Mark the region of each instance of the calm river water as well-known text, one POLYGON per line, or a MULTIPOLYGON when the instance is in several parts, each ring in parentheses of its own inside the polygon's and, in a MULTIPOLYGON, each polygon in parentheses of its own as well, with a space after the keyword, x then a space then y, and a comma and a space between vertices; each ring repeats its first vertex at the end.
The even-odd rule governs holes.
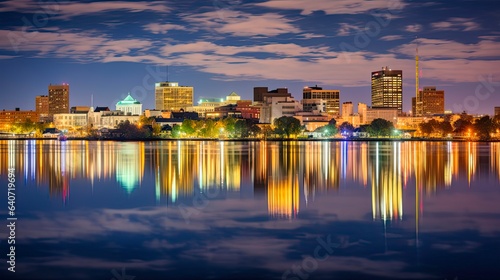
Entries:
POLYGON ((31 140, 27 141, 1 140, 0 145, 0 212, 4 224, 1 231, 1 279, 129 279, 474 279, 494 279, 500 277, 500 143, 407 142, 280 142, 178 141, 140 142, 31 140), (9 217, 15 217, 15 272, 9 271, 10 245, 9 217), (8 213, 8 187, 9 167, 15 177, 15 213, 8 213))

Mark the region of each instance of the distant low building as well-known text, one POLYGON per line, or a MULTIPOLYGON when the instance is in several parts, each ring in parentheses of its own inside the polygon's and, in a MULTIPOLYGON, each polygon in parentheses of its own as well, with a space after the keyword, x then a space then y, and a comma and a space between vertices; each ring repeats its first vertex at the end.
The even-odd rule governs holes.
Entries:
POLYGON ((116 103, 116 110, 122 111, 126 114, 135 115, 141 115, 142 113, 142 104, 131 96, 129 92, 126 98, 116 103))
POLYGON ((235 92, 231 92, 226 98, 199 98, 198 105, 194 106, 186 107, 186 111, 194 112, 198 113, 201 118, 206 118, 204 117, 212 118, 218 114, 214 113, 218 107, 222 107, 228 105, 235 105, 241 101, 241 97, 235 92))
POLYGON ((261 109, 260 118, 259 123, 268 123, 272 124, 275 118, 279 118, 283 116, 288 116, 293 117, 298 112, 303 111, 302 104, 296 100, 292 97, 282 97, 264 96, 264 102, 261 109))
POLYGON ((259 120, 260 117, 261 105, 255 103, 249 100, 241 100, 237 102, 237 106, 236 110, 240 112, 241 112, 241 117, 244 119, 259 120))
POLYGON ((396 123, 398 114, 398 108, 367 108, 366 113, 365 121, 369 124, 370 123, 374 120, 379 118, 382 119, 392 122, 394 124, 396 123))
POLYGON ((53 122, 55 127, 59 130, 64 130, 77 129, 86 128, 88 124, 88 113, 71 113, 67 114, 65 113, 63 114, 54 114, 53 117, 53 122))
POLYGON ((9 130, 12 125, 17 123, 21 123, 26 121, 29 120, 33 122, 37 122, 39 119, 39 115, 40 114, 35 111, 29 110, 31 111, 23 111, 18 108, 15 108, 15 110, 4 110, 0 111, 0 130, 6 131, 9 130))
POLYGON ((294 117, 298 119, 300 122, 300 124, 304 126, 306 131, 312 132, 316 130, 318 128, 329 124, 329 122, 330 118, 328 114, 324 113, 314 112, 307 112, 303 111, 305 112, 297 112, 294 117))

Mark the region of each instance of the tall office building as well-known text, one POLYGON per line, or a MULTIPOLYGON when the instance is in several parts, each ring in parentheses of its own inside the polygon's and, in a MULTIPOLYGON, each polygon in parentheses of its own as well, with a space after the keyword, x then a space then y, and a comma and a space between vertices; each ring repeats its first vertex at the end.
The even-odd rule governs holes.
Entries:
POLYGON ((413 116, 419 117, 426 116, 430 116, 436 114, 444 114, 444 90, 436 90, 436 87, 424 87, 423 90, 419 90, 417 96, 412 98, 412 110, 413 116))
POLYGON ((342 118, 345 118, 350 116, 353 115, 353 103, 351 102, 344 102, 342 105, 342 118))
POLYGON ((494 107, 494 112, 495 116, 500 116, 500 106, 496 107, 494 107))
POLYGON ((176 82, 170 82, 165 82, 155 83, 155 109, 160 110, 175 111, 186 110, 187 107, 192 107, 194 98, 194 88, 190 86, 181 86, 176 82))
POLYGON ((313 87, 305 87, 303 90, 303 99, 321 99, 326 101, 326 112, 331 116, 338 116, 340 112, 340 91, 338 90, 323 89, 322 87, 315 86, 313 87))
POLYGON ((371 74, 371 92, 372 108, 395 108, 398 110, 398 114, 402 114, 402 70, 395 70, 389 69, 387 66, 382 68, 382 70, 373 72, 371 74))
POLYGON ((55 114, 65 113, 69 113, 70 108, 69 105, 69 84, 64 83, 61 85, 54 85, 50 84, 48 87, 49 109, 49 115, 51 116, 55 114))

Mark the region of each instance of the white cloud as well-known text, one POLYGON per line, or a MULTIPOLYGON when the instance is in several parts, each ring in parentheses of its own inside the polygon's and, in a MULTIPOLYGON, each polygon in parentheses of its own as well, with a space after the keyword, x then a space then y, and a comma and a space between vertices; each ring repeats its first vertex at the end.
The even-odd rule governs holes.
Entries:
POLYGON ((365 0, 361 1, 357 0, 338 0, 334 1, 330 0, 316 0, 312 1, 308 0, 269 0, 269 1, 257 4, 255 5, 270 8, 292 10, 301 10, 303 15, 309 15, 316 11, 322 11, 328 14, 358 14, 376 10, 384 10, 390 13, 397 13, 407 5, 401 0, 388 1, 384 0, 371 0, 373 1, 365 0))
POLYGON ((473 21, 473 19, 469 18, 450 18, 446 21, 436 22, 431 24, 434 30, 442 30, 463 31, 470 31, 479 30, 480 28, 479 24, 473 21))
POLYGON ((154 34, 166 34, 168 31, 173 30, 187 30, 187 28, 183 26, 174 24, 166 24, 152 23, 144 26, 144 29, 154 34))
POLYGON ((381 37, 380 40, 387 41, 391 41, 404 39, 405 38, 401 35, 388 35, 381 37))
POLYGON ((413 24, 415 25, 408 25, 405 27, 405 31, 410 32, 419 32, 423 30, 422 25, 418 24, 413 24))
POLYGON ((352 35, 352 33, 353 31, 358 32, 362 29, 359 26, 347 23, 340 23, 340 26, 337 31, 337 36, 347 36, 352 35))
MULTIPOLYGON (((490 58, 500 59, 500 55, 499 51, 500 47, 500 42, 497 41, 484 39, 475 44, 466 44, 449 40, 418 38, 419 52, 421 56, 430 59, 476 59, 481 58, 485 59, 490 58)), ((404 54, 409 56, 413 56, 415 52, 415 41, 408 44, 405 44, 392 50, 394 52, 400 54, 404 54)))
POLYGON ((24 32, 20 30, 12 31, 0 30, 0 49, 19 52, 33 52, 34 56, 43 57, 49 56, 62 57, 69 57, 73 59, 87 61, 92 60, 97 61, 110 53, 118 55, 127 54, 134 50, 144 50, 150 47, 152 43, 146 40, 134 39, 123 39, 115 40, 101 35, 97 35, 90 32, 73 32, 65 30, 54 29, 49 32, 45 30, 38 32, 24 32))
POLYGON ((163 1, 143 2, 114 1, 92 2, 83 3, 75 2, 69 2, 47 1, 47 2, 28 0, 11 0, 0 3, 0 12, 7 12, 11 11, 25 13, 37 13, 44 15, 55 16, 55 18, 65 19, 69 19, 76 16, 95 14, 113 11, 144 12, 147 11, 152 12, 165 13, 170 11, 163 1))
POLYGON ((302 31, 292 24, 292 20, 280 15, 271 13, 260 15, 254 15, 234 10, 224 11, 223 18, 217 11, 188 16, 184 18, 196 27, 202 29, 211 30, 220 33, 243 37, 250 36, 276 36, 282 34, 295 33, 299 33, 302 31))

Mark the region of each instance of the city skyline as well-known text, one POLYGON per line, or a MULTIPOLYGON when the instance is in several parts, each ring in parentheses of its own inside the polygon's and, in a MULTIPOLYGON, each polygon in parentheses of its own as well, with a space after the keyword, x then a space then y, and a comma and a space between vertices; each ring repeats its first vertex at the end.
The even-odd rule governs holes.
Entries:
POLYGON ((202 4, 192 1, 177 3, 111 1, 78 3, 54 1, 49 4, 29 0, 0 2, 0 13, 6 20, 0 29, 0 65, 7 70, 1 79, 5 94, 16 97, 3 101, 3 109, 35 110, 35 96, 47 94, 47 85, 67 83, 71 86, 70 106, 90 105, 92 97, 94 106, 113 106, 130 92, 147 110, 155 107, 154 83, 172 81, 195 88, 194 98, 225 96, 234 91, 244 99, 252 99, 253 87, 288 88, 293 97, 300 99, 303 87, 316 85, 341 90, 340 103, 349 101, 370 104, 370 73, 386 66, 403 71, 403 112, 411 111, 411 98, 415 96, 415 54, 417 43, 419 48, 420 87, 434 86, 447 92, 445 108, 457 113, 464 110, 471 114, 493 114, 494 107, 500 105, 500 71, 497 66, 499 55, 498 8, 493 1, 437 1, 422 3, 398 0, 388 1, 317 1, 313 2, 280 0, 256 1, 229 1, 217 0, 202 4))

